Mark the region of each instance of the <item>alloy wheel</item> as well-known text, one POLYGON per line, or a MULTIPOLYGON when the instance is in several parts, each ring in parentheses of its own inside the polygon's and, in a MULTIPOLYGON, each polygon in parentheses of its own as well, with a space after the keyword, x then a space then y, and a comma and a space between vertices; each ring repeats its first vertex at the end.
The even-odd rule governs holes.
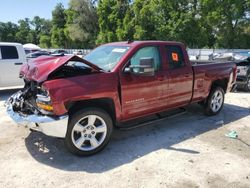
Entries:
POLYGON ((71 138, 73 143, 79 150, 84 151, 90 151, 95 149, 101 145, 105 139, 107 132, 107 126, 105 122, 100 116, 94 115, 89 115, 80 119, 74 126, 71 133, 71 138))
POLYGON ((211 104, 211 108, 213 112, 215 112, 219 111, 223 103, 223 93, 219 90, 218 90, 215 92, 214 93, 212 97, 211 104))

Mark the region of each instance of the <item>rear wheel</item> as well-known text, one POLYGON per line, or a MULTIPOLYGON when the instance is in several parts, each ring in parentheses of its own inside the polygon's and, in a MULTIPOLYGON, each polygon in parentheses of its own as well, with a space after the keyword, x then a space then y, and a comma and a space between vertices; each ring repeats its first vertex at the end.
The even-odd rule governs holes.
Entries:
POLYGON ((103 110, 96 108, 88 108, 79 111, 75 114, 70 117, 68 128, 65 140, 66 147, 71 153, 82 156, 91 155, 96 153, 100 151, 107 145, 112 133, 113 128, 113 124, 111 119, 108 113, 103 110))
POLYGON ((217 87, 213 89, 212 90, 209 95, 207 101, 205 105, 205 114, 208 115, 214 115, 218 114, 221 110, 223 106, 224 102, 224 97, 225 93, 223 89, 221 87, 217 87))

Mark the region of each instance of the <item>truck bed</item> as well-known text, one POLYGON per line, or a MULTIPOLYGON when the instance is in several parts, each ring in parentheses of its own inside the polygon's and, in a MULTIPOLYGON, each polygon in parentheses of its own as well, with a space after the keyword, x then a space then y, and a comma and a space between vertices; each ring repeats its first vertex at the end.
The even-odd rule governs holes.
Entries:
POLYGON ((194 73, 193 97, 193 101, 198 101, 202 98, 206 98, 209 94, 211 85, 215 80, 221 80, 221 82, 225 82, 225 91, 230 89, 232 88, 227 88, 227 83, 231 73, 233 73, 235 78, 236 76, 236 72, 233 72, 233 68, 234 66, 236 70, 236 67, 235 62, 229 61, 219 62, 221 61, 191 61, 191 63, 194 73))
POLYGON ((194 60, 196 61, 193 60, 189 62, 191 62, 191 65, 195 66, 196 65, 211 64, 216 64, 227 63, 231 63, 234 61, 230 61, 216 60, 194 60))

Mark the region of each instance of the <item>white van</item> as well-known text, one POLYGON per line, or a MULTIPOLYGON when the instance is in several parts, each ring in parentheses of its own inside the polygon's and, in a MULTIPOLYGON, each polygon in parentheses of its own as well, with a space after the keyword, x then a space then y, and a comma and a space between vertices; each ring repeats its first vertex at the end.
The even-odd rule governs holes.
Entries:
POLYGON ((5 89, 8 87, 10 87, 23 86, 24 84, 23 80, 19 78, 19 72, 22 65, 27 62, 25 52, 23 47, 22 44, 16 43, 10 43, 0 42, 0 89, 5 89))

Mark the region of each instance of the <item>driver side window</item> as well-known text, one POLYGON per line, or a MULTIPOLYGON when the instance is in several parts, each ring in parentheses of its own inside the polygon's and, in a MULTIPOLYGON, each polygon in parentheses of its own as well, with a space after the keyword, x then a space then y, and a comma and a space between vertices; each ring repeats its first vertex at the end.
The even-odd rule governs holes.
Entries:
POLYGON ((158 47, 151 46, 149 47, 144 47, 138 50, 135 54, 131 59, 130 61, 130 65, 134 66, 139 65, 141 57, 142 58, 153 58, 155 66, 155 71, 159 70, 161 65, 160 64, 160 56, 158 47))

